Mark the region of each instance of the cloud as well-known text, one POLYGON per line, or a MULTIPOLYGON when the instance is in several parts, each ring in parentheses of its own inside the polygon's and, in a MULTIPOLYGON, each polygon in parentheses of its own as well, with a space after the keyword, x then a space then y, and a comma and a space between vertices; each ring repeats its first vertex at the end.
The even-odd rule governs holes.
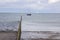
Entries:
POLYGON ((1 11, 5 10, 7 11, 10 10, 10 12, 12 8, 13 10, 12 11, 16 10, 17 12, 17 10, 21 11, 22 9, 22 12, 40 12, 40 10, 44 10, 46 8, 51 9, 52 3, 53 4, 59 2, 59 0, 0 0, 0 12, 2 8, 3 10, 1 11), (50 7, 47 6, 51 5, 50 7), (6 10, 6 9, 7 9, 8 10, 6 10))
MULTIPOLYGON (((46 0, 26 0, 24 1, 22 0, 23 6, 22 4, 22 8, 32 9, 36 10, 34 9, 40 9, 45 8, 43 7, 47 5, 46 0)), ((21 7, 21 6, 20 5, 20 7, 21 7)))
POLYGON ((49 5, 50 4, 55 3, 60 1, 60 0, 48 0, 49 5))
POLYGON ((35 9, 33 10, 37 9, 41 9, 44 8, 45 4, 46 6, 46 0, 44 4, 44 0, 0 0, 0 1, 2 4, 0 4, 0 7, 3 8, 22 8, 31 9, 35 9), (5 4, 3 4, 3 3, 4 3, 5 4))
POLYGON ((40 10, 41 13, 60 13, 60 2, 56 2, 58 3, 54 3, 46 6, 44 9, 40 10))
POLYGON ((19 0, 0 0, 0 3, 6 3, 17 2, 19 0))

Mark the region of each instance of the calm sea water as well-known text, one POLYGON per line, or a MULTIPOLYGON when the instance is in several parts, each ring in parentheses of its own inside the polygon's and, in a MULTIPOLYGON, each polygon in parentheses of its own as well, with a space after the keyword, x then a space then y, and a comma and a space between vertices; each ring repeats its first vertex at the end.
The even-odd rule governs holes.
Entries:
POLYGON ((21 15, 22 15, 22 27, 21 25, 22 29, 21 27, 22 31, 21 38, 24 40, 38 39, 43 38, 49 38, 56 39, 60 39, 60 14, 58 13, 48 13, 50 14, 46 13, 43 14, 41 13, 37 14, 32 14, 31 16, 27 16, 26 14, 1 14, 0 17, 0 31, 10 31, 8 30, 13 31, 11 30, 15 31, 19 30, 18 29, 19 24, 18 26, 20 19, 21 15))
MULTIPOLYGON (((17 30, 18 27, 18 24, 19 22, 18 22, 20 20, 20 17, 22 15, 22 31, 59 31, 60 30, 60 14, 59 13, 38 13, 38 14, 32 14, 31 16, 27 16, 26 14, 8 14, 8 15, 10 15, 10 16, 7 16, 7 14, 2 14, 3 16, 0 16, 0 18, 1 20, 4 19, 5 21, 3 22, 3 25, 1 25, 2 24, 2 22, 0 22, 0 27, 2 27, 4 31, 4 29, 7 29, 7 26, 6 25, 8 25, 8 29, 17 30), (5 22, 7 20, 8 22, 5 22), (14 20, 14 22, 12 20, 14 20), (8 20, 7 19, 8 19, 8 20), (11 20, 11 21, 10 21, 11 20), (17 23, 16 22, 17 22, 17 23), (5 25, 5 26, 4 25, 5 25), (13 25, 13 26, 12 26, 13 25), (15 27, 15 28, 14 28, 15 27)), ((0 29, 1 29, 1 28, 0 29)))
POLYGON ((46 13, 41 14, 43 13, 40 14, 33 14, 30 16, 23 16, 22 26, 22 30, 31 31, 59 31, 60 29, 60 14, 58 13, 53 14, 55 13, 48 13, 50 14, 46 13))

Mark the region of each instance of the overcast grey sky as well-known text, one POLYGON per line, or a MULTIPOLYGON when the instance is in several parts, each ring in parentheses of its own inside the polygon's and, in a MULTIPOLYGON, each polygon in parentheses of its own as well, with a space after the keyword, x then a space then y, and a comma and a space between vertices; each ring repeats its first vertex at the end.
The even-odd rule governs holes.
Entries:
POLYGON ((21 13, 31 13, 29 12, 34 13, 60 13, 60 0, 0 0, 0 12, 8 12, 21 13))

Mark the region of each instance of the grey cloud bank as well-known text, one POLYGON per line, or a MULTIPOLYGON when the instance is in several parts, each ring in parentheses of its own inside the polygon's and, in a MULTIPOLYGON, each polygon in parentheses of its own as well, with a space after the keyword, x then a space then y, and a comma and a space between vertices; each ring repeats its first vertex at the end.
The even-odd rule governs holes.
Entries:
POLYGON ((0 12, 11 12, 24 13, 31 13, 29 12, 36 13, 60 13, 59 9, 60 11, 60 5, 59 7, 60 1, 58 2, 53 3, 49 4, 48 1, 49 0, 19 0, 15 2, 10 2, 0 3, 0 12))

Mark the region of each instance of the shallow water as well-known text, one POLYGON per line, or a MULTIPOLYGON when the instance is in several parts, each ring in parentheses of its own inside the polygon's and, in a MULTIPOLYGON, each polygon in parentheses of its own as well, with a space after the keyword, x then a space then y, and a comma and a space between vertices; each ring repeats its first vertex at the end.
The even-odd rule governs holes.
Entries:
POLYGON ((56 40, 60 39, 60 33, 58 32, 53 32, 49 31, 51 32, 45 31, 40 32, 36 31, 35 32, 31 31, 33 32, 29 31, 30 32, 26 31, 24 32, 22 32, 21 38, 25 40, 33 40, 31 39, 35 40, 48 39, 58 39, 56 40))

